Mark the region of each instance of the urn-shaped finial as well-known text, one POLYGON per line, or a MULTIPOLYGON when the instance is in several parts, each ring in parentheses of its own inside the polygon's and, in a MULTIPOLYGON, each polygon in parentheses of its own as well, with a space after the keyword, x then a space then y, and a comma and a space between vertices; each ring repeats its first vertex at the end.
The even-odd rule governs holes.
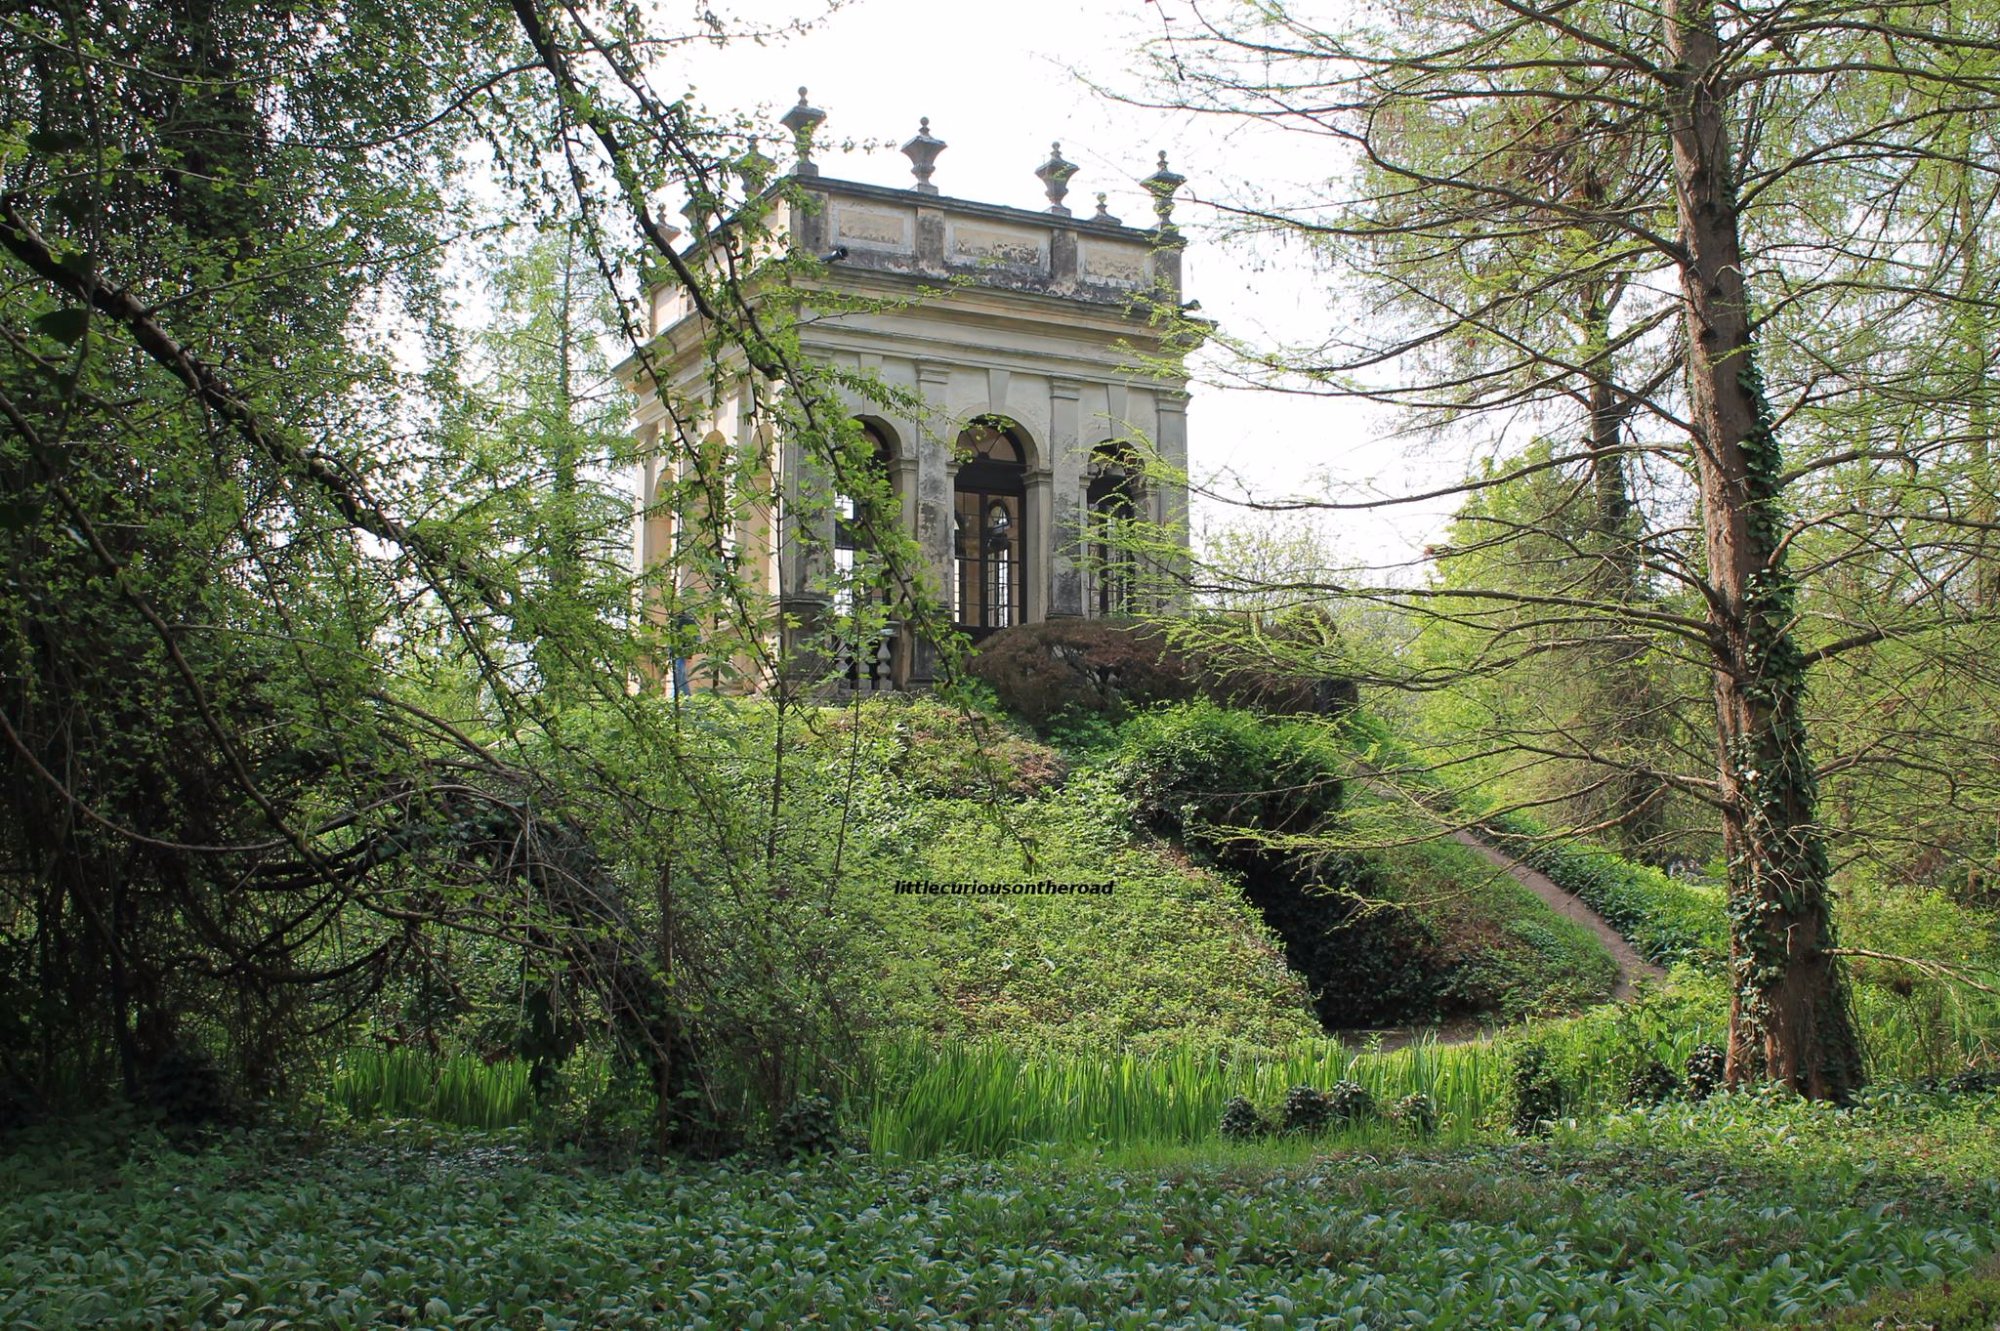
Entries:
POLYGON ((737 161, 735 168, 747 195, 754 196, 760 193, 776 168, 776 163, 761 152, 759 138, 753 135, 749 140, 747 152, 737 161))
POLYGON ((795 173, 802 177, 818 176, 819 168, 811 159, 812 141, 815 130, 826 118, 825 112, 808 104, 806 88, 802 85, 799 89, 799 101, 779 122, 793 134, 797 161, 795 173))
POLYGON ((1062 159, 1059 141, 1053 143, 1050 158, 1036 170, 1035 175, 1043 181, 1050 205, 1048 212, 1058 216, 1071 216, 1070 210, 1063 205, 1068 189, 1068 182, 1078 169, 1076 165, 1062 159))
POLYGON ((1172 222, 1175 192, 1186 182, 1186 178, 1170 170, 1167 163, 1167 153, 1163 150, 1159 153, 1158 168, 1155 173, 1140 182, 1154 197, 1154 208, 1158 221, 1158 233, 1164 237, 1179 235, 1172 222))
POLYGON ((917 192, 935 195, 939 191, 930 181, 937 156, 949 145, 931 134, 928 117, 922 117, 918 134, 903 145, 901 151, 911 159, 913 172, 917 182, 912 188, 917 192))

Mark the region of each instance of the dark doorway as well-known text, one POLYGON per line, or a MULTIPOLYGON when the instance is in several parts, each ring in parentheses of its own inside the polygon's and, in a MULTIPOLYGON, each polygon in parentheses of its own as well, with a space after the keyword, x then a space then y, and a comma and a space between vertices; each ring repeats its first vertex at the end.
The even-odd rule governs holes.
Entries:
POLYGON ((981 418, 959 435, 958 452, 962 459, 955 480, 955 557, 954 622, 976 641, 996 630, 1024 622, 1027 583, 1026 450, 1014 426, 1000 418, 981 418))

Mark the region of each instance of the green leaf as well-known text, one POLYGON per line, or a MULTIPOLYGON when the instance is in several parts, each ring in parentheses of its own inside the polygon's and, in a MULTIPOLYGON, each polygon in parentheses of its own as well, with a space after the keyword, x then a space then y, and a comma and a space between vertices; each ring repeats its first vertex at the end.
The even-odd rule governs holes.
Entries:
POLYGON ((87 146, 87 140, 79 132, 60 130, 37 130, 29 133, 25 140, 28 147, 35 152, 52 155, 75 151, 87 146))
POLYGON ((74 345, 86 335, 90 318, 88 309, 80 307, 65 307, 44 314, 33 321, 33 327, 42 334, 67 345, 74 345))

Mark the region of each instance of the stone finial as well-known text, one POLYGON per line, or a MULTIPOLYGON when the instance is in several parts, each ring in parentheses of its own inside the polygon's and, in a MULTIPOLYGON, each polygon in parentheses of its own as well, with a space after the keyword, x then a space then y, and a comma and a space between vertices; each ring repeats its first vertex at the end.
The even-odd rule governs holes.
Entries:
POLYGON ((937 156, 948 146, 946 142, 931 135, 928 117, 922 117, 918 134, 902 146, 901 151, 911 159, 913 172, 917 182, 912 188, 917 192, 934 195, 940 191, 930 182, 937 156))
POLYGON ((1187 178, 1170 170, 1167 163, 1167 153, 1163 150, 1159 152, 1158 167, 1155 173, 1140 182, 1154 197, 1154 210, 1158 219, 1158 232, 1163 238, 1179 235, 1172 222, 1175 193, 1187 178))
POLYGON ((776 166, 775 162, 761 152, 759 138, 751 135, 746 153, 736 162, 736 171, 742 182, 747 195, 754 196, 761 192, 776 166))
POLYGON ((820 175, 818 166, 811 160, 812 140, 815 130, 826 118, 825 112, 808 104, 806 87, 802 86, 798 89, 799 101, 779 122, 793 133, 797 162, 794 173, 802 178, 820 175))
POLYGON ((1120 219, 1108 212, 1107 193, 1100 192, 1096 195, 1097 207, 1096 212, 1093 217, 1089 219, 1092 224, 1115 225, 1121 225, 1120 219))
POLYGON ((1063 202, 1068 190, 1068 182, 1078 169, 1076 165, 1063 159, 1060 150, 1060 141, 1052 143, 1051 157, 1034 173, 1043 181, 1050 206, 1048 210, 1051 214, 1066 217, 1072 215, 1063 202))

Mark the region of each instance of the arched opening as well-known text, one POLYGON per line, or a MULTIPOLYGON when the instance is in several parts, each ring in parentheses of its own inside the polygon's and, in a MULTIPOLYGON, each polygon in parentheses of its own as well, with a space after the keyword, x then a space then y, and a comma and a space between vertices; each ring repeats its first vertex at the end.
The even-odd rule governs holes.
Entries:
POLYGON ((885 497, 892 505, 895 498, 889 479, 893 474, 895 448, 882 428, 864 419, 858 423, 871 459, 872 474, 870 486, 853 486, 856 493, 838 492, 835 499, 834 560, 836 578, 834 594, 836 609, 843 615, 852 613, 859 599, 879 599, 886 595, 885 587, 859 585, 868 581, 878 536, 899 520, 899 514, 883 504, 885 497))
POLYGON ((901 520, 900 501, 893 484, 895 449, 886 428, 862 419, 858 423, 868 461, 868 473, 835 493, 833 556, 834 568, 833 607, 838 617, 834 641, 835 672, 848 688, 865 693, 893 688, 898 677, 896 646, 900 630, 891 603, 891 589, 884 580, 882 562, 876 556, 881 542, 901 520))
POLYGON ((1028 576, 1026 504, 1027 449, 1017 427, 1003 417, 977 417, 958 437, 957 448, 961 461, 955 478, 954 621, 976 641, 996 630, 1024 622, 1028 576))
POLYGON ((1134 614, 1137 609, 1137 560, 1132 527, 1143 515, 1142 465, 1133 447, 1124 441, 1105 441, 1092 449, 1086 487, 1088 602, 1092 614, 1100 618, 1134 614))

